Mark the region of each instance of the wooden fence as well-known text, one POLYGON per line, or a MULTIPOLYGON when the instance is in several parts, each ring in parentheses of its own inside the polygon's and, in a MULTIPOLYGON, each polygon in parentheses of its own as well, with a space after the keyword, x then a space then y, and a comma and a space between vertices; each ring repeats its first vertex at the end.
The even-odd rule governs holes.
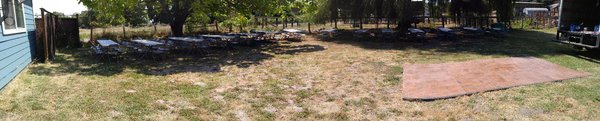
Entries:
POLYGON ((69 18, 58 16, 53 14, 42 8, 41 9, 41 16, 38 18, 36 18, 36 31, 37 29, 36 38, 36 54, 37 52, 36 58, 42 62, 46 62, 54 59, 56 48, 78 48, 82 47, 79 36, 79 25, 77 16, 69 18))

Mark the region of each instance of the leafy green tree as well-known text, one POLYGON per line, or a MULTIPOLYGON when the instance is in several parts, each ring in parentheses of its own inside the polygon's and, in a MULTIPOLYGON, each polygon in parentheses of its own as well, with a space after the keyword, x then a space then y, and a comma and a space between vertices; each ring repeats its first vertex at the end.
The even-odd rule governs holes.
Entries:
POLYGON ((144 3, 140 1, 135 2, 135 6, 127 7, 124 11, 124 13, 125 23, 131 26, 133 26, 135 27, 149 23, 149 20, 147 14, 145 10, 144 3))
POLYGON ((94 18, 95 20, 95 15, 98 14, 94 11, 89 10, 83 11, 82 11, 79 16, 78 20, 80 24, 80 27, 87 28, 93 27, 91 26, 91 22, 92 22, 94 18))
MULTIPOLYGON (((170 25, 172 34, 175 36, 183 36, 183 28, 189 16, 196 10, 200 10, 203 5, 202 3, 206 1, 196 0, 143 0, 148 10, 148 15, 151 20, 155 23, 167 23, 170 25)), ((208 2, 212 0, 207 0, 208 2)))

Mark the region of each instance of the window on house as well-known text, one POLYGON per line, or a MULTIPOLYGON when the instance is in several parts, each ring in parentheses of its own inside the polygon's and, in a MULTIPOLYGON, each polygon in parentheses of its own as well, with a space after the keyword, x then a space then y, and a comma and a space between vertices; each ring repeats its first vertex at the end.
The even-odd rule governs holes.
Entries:
POLYGON ((10 34, 21 33, 26 31, 24 18, 23 7, 20 1, 21 0, 0 0, 1 8, 2 11, 0 13, 2 25, 2 29, 4 34, 10 34))

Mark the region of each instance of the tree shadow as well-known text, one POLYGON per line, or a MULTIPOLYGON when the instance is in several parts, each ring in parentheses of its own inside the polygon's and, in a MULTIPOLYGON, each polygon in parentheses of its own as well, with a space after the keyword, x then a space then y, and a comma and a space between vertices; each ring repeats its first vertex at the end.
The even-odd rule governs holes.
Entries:
POLYGON ((588 61, 593 63, 600 64, 600 51, 598 50, 593 50, 589 51, 573 51, 563 52, 566 54, 580 59, 588 61))
POLYGON ((514 30, 505 38, 495 38, 490 35, 475 37, 477 38, 469 37, 460 37, 455 41, 450 41, 437 39, 434 34, 428 33, 427 42, 415 42, 396 40, 389 40, 383 41, 376 38, 359 40, 353 39, 352 32, 350 31, 345 31, 338 37, 329 41, 338 44, 345 44, 363 48, 365 49, 380 50, 400 50, 415 49, 420 50, 453 53, 474 53, 484 55, 499 55, 519 57, 526 56, 531 56, 538 57, 546 55, 564 54, 565 51, 577 51, 564 45, 552 41, 556 35, 539 31, 519 30, 514 30))
POLYGON ((155 60, 125 56, 116 60, 100 60, 95 58, 87 49, 67 50, 63 50, 50 65, 44 65, 42 64, 31 67, 30 72, 34 74, 41 75, 75 74, 86 75, 110 76, 122 73, 126 70, 132 70, 138 73, 149 75, 168 75, 172 74, 193 72, 210 73, 220 72, 222 66, 236 66, 240 68, 247 68, 254 65, 259 65, 263 62, 271 59, 278 55, 286 54, 291 55, 302 53, 316 52, 325 50, 325 48, 319 45, 301 44, 261 44, 255 47, 241 46, 237 46, 227 49, 209 49, 201 53, 194 54, 176 53, 169 54, 167 58, 160 60, 155 60))

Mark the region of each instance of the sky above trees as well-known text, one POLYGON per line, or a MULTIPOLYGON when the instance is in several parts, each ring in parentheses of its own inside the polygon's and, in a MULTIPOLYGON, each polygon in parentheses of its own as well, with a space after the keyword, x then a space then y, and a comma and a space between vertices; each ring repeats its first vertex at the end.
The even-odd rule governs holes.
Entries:
POLYGON ((40 14, 40 8, 44 8, 48 10, 49 11, 55 11, 59 12, 64 13, 67 15, 71 15, 75 13, 79 13, 82 11, 87 10, 87 9, 84 5, 80 4, 79 4, 77 0, 33 0, 33 5, 34 11, 36 15, 40 14))

